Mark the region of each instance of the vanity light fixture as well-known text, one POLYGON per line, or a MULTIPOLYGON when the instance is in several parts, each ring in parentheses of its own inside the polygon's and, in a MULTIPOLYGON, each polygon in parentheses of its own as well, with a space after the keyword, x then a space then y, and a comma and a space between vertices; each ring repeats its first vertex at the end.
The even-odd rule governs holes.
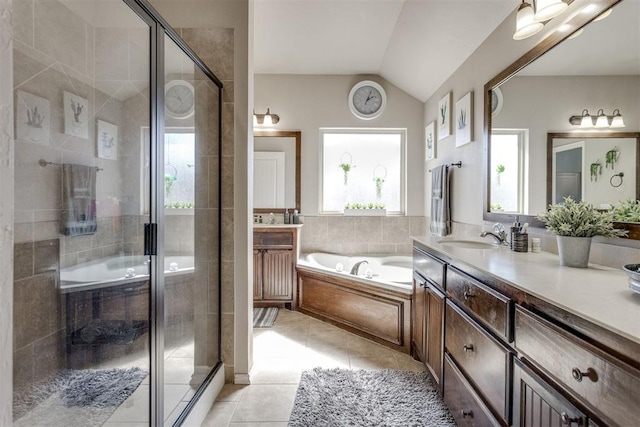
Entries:
POLYGON ((533 5, 525 0, 522 0, 516 15, 516 30, 512 39, 521 40, 530 37, 541 31, 545 23, 561 14, 567 9, 568 5, 564 0, 531 0, 535 7, 535 12, 533 5))
POLYGON ((587 109, 584 109, 580 116, 571 116, 569 120, 570 124, 578 126, 582 128, 620 128, 625 127, 624 121, 619 109, 615 109, 610 116, 605 114, 603 109, 599 109, 595 116, 590 115, 587 109))
POLYGON ((516 16, 516 30, 513 36, 513 40, 522 40, 534 35, 543 29, 544 24, 535 20, 534 15, 534 10, 531 4, 523 0, 518 9, 516 16))
POLYGON ((568 8, 568 4, 561 0, 537 0, 535 4, 536 4, 536 10, 534 18, 537 22, 544 22, 549 20, 559 15, 564 12, 568 8))
POLYGON ((268 108, 266 114, 256 114, 254 110, 253 119, 253 123, 254 127, 270 127, 278 123, 280 119, 277 114, 270 113, 270 109, 268 108))

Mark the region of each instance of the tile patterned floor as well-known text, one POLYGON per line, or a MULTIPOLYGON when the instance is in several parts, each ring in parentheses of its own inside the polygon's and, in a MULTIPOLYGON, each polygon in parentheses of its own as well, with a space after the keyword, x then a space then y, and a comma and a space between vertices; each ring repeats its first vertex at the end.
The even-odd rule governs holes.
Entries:
POLYGON ((387 369, 424 370, 424 366, 407 355, 380 345, 326 323, 297 312, 280 310, 274 327, 267 329, 254 329, 254 364, 251 374, 251 385, 240 385, 226 384, 203 423, 202 427, 286 427, 288 422, 300 377, 303 371, 314 367, 356 369, 387 369))

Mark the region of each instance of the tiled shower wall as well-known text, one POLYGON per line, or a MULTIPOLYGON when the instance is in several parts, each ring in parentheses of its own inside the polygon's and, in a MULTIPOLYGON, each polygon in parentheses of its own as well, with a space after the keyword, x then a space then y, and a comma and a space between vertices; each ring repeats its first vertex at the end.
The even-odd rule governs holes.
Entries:
POLYGON ((301 234, 301 252, 315 252, 319 251, 349 255, 358 254, 399 254, 410 255, 412 251, 412 243, 411 236, 420 236, 425 234, 428 224, 423 217, 411 216, 362 217, 327 216, 305 216, 301 234))

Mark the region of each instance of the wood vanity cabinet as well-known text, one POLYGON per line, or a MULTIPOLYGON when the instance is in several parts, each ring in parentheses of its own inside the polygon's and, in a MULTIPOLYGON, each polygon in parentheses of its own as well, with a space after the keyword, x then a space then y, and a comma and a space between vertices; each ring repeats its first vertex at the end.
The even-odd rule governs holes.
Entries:
POLYGON ((424 363, 432 377, 439 386, 441 391, 443 372, 444 315, 445 297, 443 292, 444 266, 443 262, 417 250, 414 254, 414 285, 412 309, 412 355, 424 363))
POLYGON ((446 292, 439 301, 444 309, 444 347, 440 347, 444 361, 439 379, 445 401, 459 426, 490 426, 494 425, 531 427, 552 426, 640 426, 640 347, 613 331, 607 330, 547 300, 542 300, 499 278, 451 257, 445 252, 418 244, 414 249, 414 290, 413 333, 414 357, 420 358, 433 373, 429 350, 430 289, 440 289, 424 275, 427 268, 445 285, 446 292), (434 259, 441 263, 434 271, 434 259), (425 253, 433 249, 433 256, 425 253))
POLYGON ((263 227, 265 228, 254 228, 254 243, 253 250, 254 272, 253 301, 255 307, 266 306, 283 305, 290 309, 296 307, 296 275, 295 266, 298 255, 298 227, 276 228, 263 227))

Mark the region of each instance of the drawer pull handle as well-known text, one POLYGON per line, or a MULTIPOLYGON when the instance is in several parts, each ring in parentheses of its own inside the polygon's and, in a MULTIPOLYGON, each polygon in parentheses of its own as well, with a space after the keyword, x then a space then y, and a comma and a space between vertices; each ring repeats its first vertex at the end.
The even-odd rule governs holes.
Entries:
POLYGON ((473 352, 474 350, 474 345, 472 344, 466 344, 463 346, 463 350, 466 352, 470 351, 473 352))
POLYGON ((575 367, 572 370, 572 377, 578 382, 582 382, 583 377, 587 377, 588 378, 593 382, 597 382, 598 380, 598 376, 596 372, 596 371, 591 368, 588 368, 586 372, 582 372, 579 368, 575 367))
POLYGON ((581 425, 581 419, 578 417, 572 418, 565 412, 564 411, 561 415, 561 424, 566 426, 570 426, 574 423, 581 425))
POLYGON ((468 418, 466 417, 473 418, 473 411, 471 410, 461 410, 462 416, 464 418, 468 418))
POLYGON ((472 293, 473 292, 468 291, 464 291, 463 296, 465 300, 469 300, 471 298, 476 296, 472 293))

